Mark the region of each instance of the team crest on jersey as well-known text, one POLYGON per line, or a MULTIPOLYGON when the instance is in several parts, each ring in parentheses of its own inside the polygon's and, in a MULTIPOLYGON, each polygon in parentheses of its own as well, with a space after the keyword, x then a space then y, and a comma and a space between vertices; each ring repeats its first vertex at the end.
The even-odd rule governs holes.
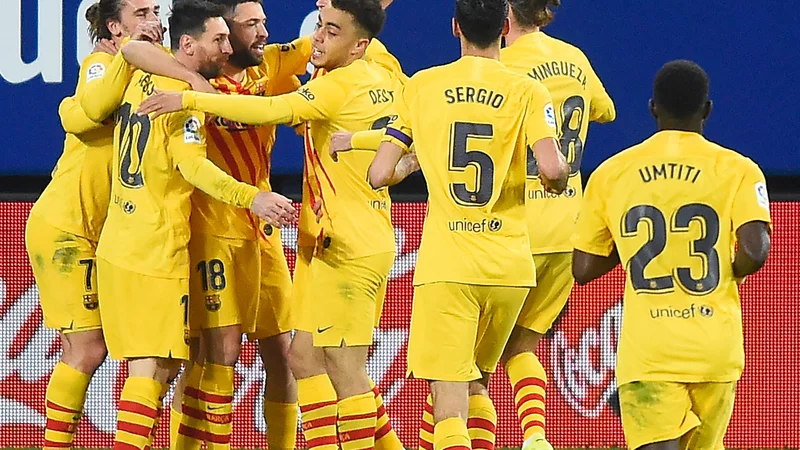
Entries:
POLYGON ((101 78, 104 76, 106 69, 103 63, 95 63, 90 66, 87 71, 86 80, 88 82, 97 79, 101 78))
POLYGON ((548 125, 553 128, 556 128, 556 124, 554 108, 552 104, 548 103, 545 107, 544 111, 545 117, 545 119, 548 125))
POLYGON ((218 294, 214 294, 212 295, 207 295, 205 298, 205 305, 207 310, 211 312, 218 312, 221 307, 221 303, 220 298, 218 294))
POLYGON ((193 116, 188 117, 184 124, 184 142, 188 144, 201 144, 202 140, 200 132, 201 125, 199 119, 193 116))
POLYGON ((98 299, 98 295, 95 293, 91 294, 85 294, 83 297, 83 302, 84 308, 91 311, 96 310, 99 304, 98 299))
POLYGON ((500 219, 495 218, 490 221, 488 227, 491 232, 499 232, 502 227, 502 220, 500 219))
POLYGON ((765 183, 761 182, 757 182, 755 186, 756 197, 759 205, 765 209, 769 210, 769 203, 768 192, 765 183))

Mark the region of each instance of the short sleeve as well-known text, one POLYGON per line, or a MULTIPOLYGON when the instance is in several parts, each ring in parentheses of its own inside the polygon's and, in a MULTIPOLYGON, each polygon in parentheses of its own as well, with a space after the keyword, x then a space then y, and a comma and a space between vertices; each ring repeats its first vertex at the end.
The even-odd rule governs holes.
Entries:
POLYGON ((594 255, 608 256, 612 253, 614 246, 613 237, 606 220, 607 214, 602 193, 603 183, 597 171, 592 176, 587 184, 581 209, 578 216, 574 233, 572 239, 575 249, 594 255))
POLYGON ((168 137, 168 147, 173 164, 175 168, 185 159, 192 158, 198 156, 206 157, 206 143, 204 126, 205 116, 202 112, 196 111, 180 111, 169 115, 165 117, 168 137))
POLYGON ((732 226, 734 231, 748 222, 757 221, 761 221, 771 225, 770 209, 770 205, 766 183, 764 175, 758 166, 750 160, 746 160, 740 169, 742 176, 742 180, 733 199, 732 212, 732 226))
POLYGON ((552 101, 552 97, 546 87, 538 81, 530 80, 531 86, 529 93, 526 121, 526 141, 528 145, 532 147, 537 141, 547 138, 556 138, 556 125, 555 112, 552 101))
POLYGON ((400 94, 395 100, 394 105, 396 116, 393 122, 387 126, 383 138, 383 142, 391 142, 401 147, 404 153, 410 152, 413 141, 413 131, 411 127, 410 106, 414 96, 413 92, 414 88, 413 83, 407 83, 402 89, 400 94))

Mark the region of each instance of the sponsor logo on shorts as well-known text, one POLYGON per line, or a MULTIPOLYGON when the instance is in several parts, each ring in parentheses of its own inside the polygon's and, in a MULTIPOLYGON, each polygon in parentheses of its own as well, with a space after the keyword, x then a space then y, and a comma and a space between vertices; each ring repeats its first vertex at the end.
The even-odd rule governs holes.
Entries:
POLYGON ((84 308, 91 311, 97 309, 99 304, 98 299, 98 295, 95 293, 91 294, 85 294, 83 297, 83 304, 84 308))
POLYGON ((451 232, 485 233, 486 232, 497 232, 502 229, 503 223, 501 219, 497 218, 487 219, 483 219, 479 221, 471 221, 465 218, 465 219, 448 222, 448 227, 451 232))
POLYGON ((714 316, 714 308, 708 305, 699 305, 692 304, 688 307, 684 308, 675 308, 670 306, 663 308, 654 308, 650 309, 650 315, 652 319, 673 319, 686 320, 695 318, 699 316, 707 318, 714 316))
POLYGON ((218 294, 211 295, 207 295, 205 298, 205 305, 207 310, 211 312, 218 312, 221 307, 221 302, 218 294))

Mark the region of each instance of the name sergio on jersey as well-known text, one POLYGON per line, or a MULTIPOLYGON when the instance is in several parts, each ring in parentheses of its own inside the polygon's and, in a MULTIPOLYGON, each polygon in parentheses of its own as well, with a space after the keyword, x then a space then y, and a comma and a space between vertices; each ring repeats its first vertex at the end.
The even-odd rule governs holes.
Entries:
POLYGON ((472 221, 465 218, 463 219, 448 222, 448 227, 451 232, 463 232, 474 233, 497 232, 501 230, 502 226, 502 220, 495 218, 490 220, 485 218, 480 221, 472 221))
POLYGON ((444 94, 447 104, 466 103, 471 103, 482 104, 493 108, 498 109, 504 104, 505 98, 502 94, 482 88, 477 88, 470 86, 461 86, 444 90, 444 94))
POLYGON ((528 76, 541 82, 548 78, 556 76, 566 76, 574 79, 581 85, 584 90, 587 88, 587 77, 582 68, 576 64, 565 61, 549 61, 533 68, 528 72, 528 76))

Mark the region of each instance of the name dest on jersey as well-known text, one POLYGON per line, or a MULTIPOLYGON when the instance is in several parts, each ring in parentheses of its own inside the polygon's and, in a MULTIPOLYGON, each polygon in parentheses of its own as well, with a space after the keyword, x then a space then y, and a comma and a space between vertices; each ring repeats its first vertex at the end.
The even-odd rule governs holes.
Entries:
POLYGON ((656 181, 669 179, 689 182, 694 184, 702 173, 702 171, 693 166, 676 163, 670 163, 654 164, 645 166, 638 169, 639 175, 644 183, 648 183, 656 181))
POLYGON ((472 221, 466 218, 460 220, 456 220, 448 222, 448 228, 451 232, 468 233, 473 233, 477 234, 489 232, 497 232, 501 230, 503 221, 497 218, 489 219, 485 218, 479 221, 472 221))
POLYGON ((575 79, 582 87, 585 90, 587 86, 587 77, 582 68, 576 64, 565 61, 549 61, 533 68, 528 72, 528 76, 541 82, 549 78, 556 76, 565 76, 575 79))
POLYGON ((447 104, 472 103, 485 105, 493 108, 498 109, 504 104, 505 98, 503 94, 482 88, 477 88, 470 86, 458 86, 460 87, 449 88, 444 91, 444 94, 447 104))
POLYGON ((373 105, 381 104, 386 103, 394 103, 394 91, 385 89, 374 89, 369 91, 369 95, 373 105))
POLYGON ((708 305, 703 305, 697 306, 692 303, 689 307, 683 308, 677 308, 670 306, 663 308, 651 308, 649 311, 651 319, 675 319, 684 320, 693 319, 699 316, 705 318, 711 318, 714 314, 714 308, 708 305))

